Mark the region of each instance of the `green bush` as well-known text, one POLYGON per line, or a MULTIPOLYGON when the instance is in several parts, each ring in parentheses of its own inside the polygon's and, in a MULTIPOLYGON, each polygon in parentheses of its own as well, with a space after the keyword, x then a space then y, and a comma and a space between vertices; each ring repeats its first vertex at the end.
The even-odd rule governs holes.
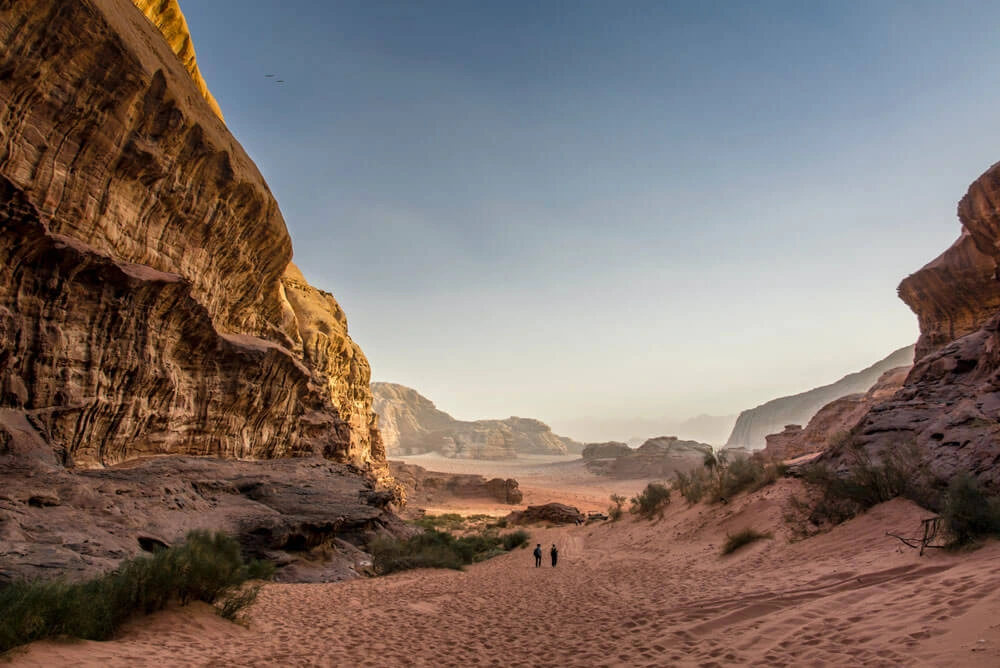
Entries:
POLYGON ((517 530, 503 535, 501 539, 504 550, 509 551, 519 548, 526 548, 529 542, 530 536, 526 531, 522 529, 517 530))
POLYGON ((136 614, 155 612, 174 602, 184 604, 197 599, 215 605, 228 619, 237 619, 255 600, 258 587, 242 588, 247 579, 273 575, 273 565, 256 562, 245 563, 241 557, 239 543, 233 538, 221 533, 193 530, 181 545, 161 550, 150 556, 142 556, 127 560, 115 571, 85 582, 49 581, 16 582, 0 591, 0 652, 40 639, 63 636, 94 640, 106 640, 127 620, 136 614))
POLYGON ((503 536, 491 531, 459 537, 434 529, 430 529, 407 539, 379 537, 368 546, 373 556, 373 565, 376 572, 382 575, 417 568, 446 568, 460 570, 466 565, 484 560, 527 544, 529 536, 525 531, 519 530, 503 536))
POLYGON ((763 533, 751 528, 747 528, 731 535, 727 534, 727 538, 722 549, 722 554, 725 555, 729 554, 744 546, 759 540, 773 538, 773 534, 770 532, 763 533))
POLYGON ((950 481, 941 514, 946 528, 952 536, 954 545, 965 545, 970 543, 976 538, 989 535, 1000 535, 1000 497, 988 495, 975 477, 966 472, 962 472, 950 481))
POLYGON ((620 520, 623 515, 623 505, 628 500, 624 496, 617 494, 611 494, 610 499, 613 505, 609 507, 608 514, 609 518, 613 522, 620 520))
POLYGON ((655 516, 662 516, 664 508, 669 505, 671 496, 671 490, 667 487, 657 483, 649 483, 644 491, 632 498, 630 512, 638 515, 643 518, 650 519, 655 516))

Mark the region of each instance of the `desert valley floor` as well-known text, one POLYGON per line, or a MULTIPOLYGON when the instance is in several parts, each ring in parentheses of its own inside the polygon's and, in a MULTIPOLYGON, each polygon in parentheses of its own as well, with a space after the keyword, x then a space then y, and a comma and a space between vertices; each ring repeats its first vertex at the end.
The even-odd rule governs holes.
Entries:
MULTIPOLYGON (((688 505, 677 496, 663 519, 649 523, 628 517, 619 522, 562 527, 529 527, 533 543, 560 545, 559 567, 534 568, 530 550, 518 550, 459 572, 426 570, 333 584, 267 584, 253 609, 249 629, 228 623, 198 605, 169 611, 132 623, 115 642, 38 642, 12 658, 13 666, 525 666, 1000 666, 1000 544, 993 540, 977 550, 958 554, 932 549, 922 557, 884 532, 916 533, 926 512, 903 500, 892 501, 824 534, 796 541, 783 517, 799 482, 787 480, 723 506, 688 505), (773 531, 773 540, 760 541, 723 558, 719 552, 726 535, 746 527, 773 531)), ((548 495, 528 487, 537 499, 548 495)))

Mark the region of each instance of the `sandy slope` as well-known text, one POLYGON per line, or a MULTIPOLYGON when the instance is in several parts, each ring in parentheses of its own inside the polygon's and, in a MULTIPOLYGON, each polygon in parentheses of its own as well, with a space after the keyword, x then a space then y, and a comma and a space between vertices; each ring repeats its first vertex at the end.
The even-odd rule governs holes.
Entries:
POLYGON ((720 509, 674 503, 665 519, 653 524, 626 519, 621 523, 533 530, 536 541, 561 546, 560 566, 536 569, 527 549, 460 571, 422 571, 338 584, 266 586, 261 595, 249 630, 223 622, 198 608, 167 612, 132 625, 117 642, 39 643, 14 659, 15 666, 237 666, 374 666, 419 665, 451 666, 506 665, 565 666, 765 665, 770 666, 995 666, 1000 665, 1000 542, 960 556, 933 550, 922 557, 883 534, 887 529, 914 532, 925 512, 902 500, 885 504, 827 534, 790 544, 782 516, 794 482, 787 481, 720 509), (747 526, 773 529, 775 537, 723 558, 718 552, 726 533, 747 526))

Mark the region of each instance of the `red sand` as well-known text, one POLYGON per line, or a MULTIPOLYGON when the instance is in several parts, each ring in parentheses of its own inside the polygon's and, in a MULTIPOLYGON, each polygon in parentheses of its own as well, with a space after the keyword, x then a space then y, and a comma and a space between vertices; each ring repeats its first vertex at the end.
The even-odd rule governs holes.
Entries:
POLYGON ((795 482, 783 482, 723 507, 689 506, 675 499, 664 520, 652 523, 628 518, 616 524, 531 529, 533 542, 560 545, 560 566, 535 569, 528 549, 470 567, 467 571, 416 571, 375 579, 323 585, 267 585, 254 609, 250 629, 228 624, 199 607, 167 612, 134 623, 114 642, 37 643, 14 659, 14 666, 497 666, 520 665, 543 666, 996 666, 1000 665, 1000 543, 993 541, 977 551, 955 555, 934 549, 921 557, 884 533, 888 530, 914 534, 926 512, 905 501, 890 502, 821 536, 794 543, 782 518, 795 482), (719 551, 726 534, 749 526, 774 532, 774 539, 758 542, 724 558, 719 551))

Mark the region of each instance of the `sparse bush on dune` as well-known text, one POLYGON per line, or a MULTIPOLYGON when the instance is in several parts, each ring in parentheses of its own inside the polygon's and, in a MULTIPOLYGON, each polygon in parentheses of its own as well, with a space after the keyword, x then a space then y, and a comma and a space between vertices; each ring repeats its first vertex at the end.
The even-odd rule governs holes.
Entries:
POLYGON ((775 482, 786 474, 787 467, 780 463, 767 461, 759 455, 743 458, 736 458, 731 461, 721 452, 717 455, 709 453, 705 456, 704 467, 687 472, 676 472, 673 486, 689 503, 694 504, 706 499, 711 503, 724 503, 739 493, 756 491, 775 482))
POLYGON ((444 568, 462 570, 464 566, 490 558, 511 550, 527 545, 530 536, 527 532, 520 530, 501 536, 492 530, 460 537, 433 528, 406 539, 382 537, 372 542, 369 548, 373 557, 373 565, 376 572, 382 575, 400 571, 421 568, 444 568))
POLYGON ((727 534, 727 538, 722 549, 722 555, 727 555, 748 544, 764 539, 772 539, 774 535, 770 532, 760 532, 751 528, 746 528, 734 534, 727 534))
POLYGON ((617 494, 611 494, 610 499, 613 505, 609 507, 608 513, 609 519, 613 522, 620 520, 623 515, 623 506, 627 500, 624 496, 617 494))
POLYGON ((941 513, 946 528, 951 535, 954 546, 966 545, 983 536, 1000 536, 1000 497, 988 495, 979 482, 970 474, 963 472, 950 481, 941 513))
POLYGON ((649 483, 643 491, 631 499, 631 505, 630 512, 638 515, 643 518, 650 519, 656 516, 662 517, 664 508, 669 505, 671 496, 671 489, 665 486, 657 483, 649 483))
POLYGON ((115 571, 85 582, 50 581, 16 582, 0 591, 0 652, 40 639, 62 636, 94 640, 106 640, 133 615, 158 611, 173 603, 201 601, 215 605, 221 616, 237 621, 256 598, 258 587, 243 587, 248 580, 269 577, 273 574, 274 565, 264 562, 243 562, 238 541, 224 534, 193 530, 182 544, 155 553, 127 560, 115 571))
POLYGON ((803 481, 814 490, 814 499, 809 506, 808 519, 813 525, 839 524, 880 503, 899 497, 907 498, 928 509, 937 510, 941 508, 941 496, 931 486, 918 452, 913 444, 901 446, 884 452, 878 461, 857 444, 846 443, 849 463, 847 472, 838 474, 820 463, 804 468, 803 481))

